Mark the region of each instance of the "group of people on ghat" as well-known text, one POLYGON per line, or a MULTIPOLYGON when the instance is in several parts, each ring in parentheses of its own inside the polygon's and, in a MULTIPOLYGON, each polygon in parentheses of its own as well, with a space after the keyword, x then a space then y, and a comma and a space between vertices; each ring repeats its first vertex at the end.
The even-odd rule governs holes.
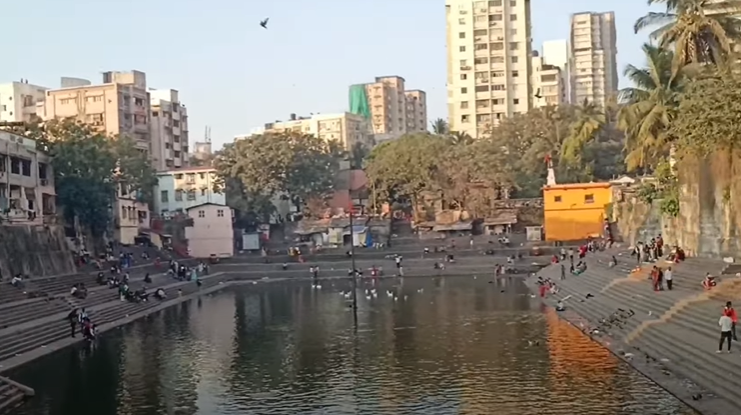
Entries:
POLYGON ((85 340, 90 342, 95 340, 96 336, 96 327, 91 321, 85 308, 79 310, 77 309, 72 310, 64 319, 68 321, 70 328, 70 335, 72 338, 76 337, 77 328, 79 327, 79 330, 85 340))

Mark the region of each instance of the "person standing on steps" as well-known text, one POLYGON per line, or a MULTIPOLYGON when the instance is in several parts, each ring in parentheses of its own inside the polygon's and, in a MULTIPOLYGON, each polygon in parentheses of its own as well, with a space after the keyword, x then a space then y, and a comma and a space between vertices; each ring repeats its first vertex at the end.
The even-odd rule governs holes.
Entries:
POLYGON ((671 291, 673 287, 673 281, 672 268, 668 267, 664 273, 664 279, 666 280, 667 288, 667 289, 671 291))
POLYGON ((719 318, 719 325, 721 329, 721 333, 719 345, 717 353, 722 353, 722 350, 724 342, 727 341, 727 353, 731 353, 731 344, 733 336, 732 333, 733 321, 728 315, 724 314, 719 318))
POLYGON ((67 319, 70 326, 70 334, 73 339, 75 336, 76 329, 78 322, 78 311, 75 307, 67 316, 66 319, 67 319))
POLYGON ((728 301, 725 306, 723 314, 727 316, 731 319, 732 323, 731 328, 732 336, 734 341, 737 341, 736 328, 737 319, 737 314, 732 306, 732 302, 728 301))

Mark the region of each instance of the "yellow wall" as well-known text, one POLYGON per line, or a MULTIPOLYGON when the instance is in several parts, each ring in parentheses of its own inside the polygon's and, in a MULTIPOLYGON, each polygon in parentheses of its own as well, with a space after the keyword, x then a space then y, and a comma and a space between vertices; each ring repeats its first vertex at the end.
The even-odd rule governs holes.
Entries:
POLYGON ((544 228, 547 241, 568 241, 585 239, 590 236, 594 237, 602 235, 604 227, 605 211, 606 206, 612 202, 612 188, 607 184, 590 184, 578 185, 559 185, 543 188, 544 200, 544 228))

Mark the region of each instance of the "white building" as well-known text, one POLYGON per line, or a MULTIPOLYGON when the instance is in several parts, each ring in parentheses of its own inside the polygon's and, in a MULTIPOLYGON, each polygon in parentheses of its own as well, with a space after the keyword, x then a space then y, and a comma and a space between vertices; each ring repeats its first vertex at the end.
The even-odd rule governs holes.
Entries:
POLYGON ((566 97, 566 89, 563 83, 563 78, 561 69, 556 66, 544 63, 544 58, 539 56, 537 52, 533 52, 532 63, 533 72, 532 73, 532 87, 534 91, 533 102, 533 106, 536 108, 548 106, 557 106, 567 102, 566 97))
POLYGON ((551 40, 543 42, 542 53, 543 64, 558 67, 561 73, 561 83, 565 91, 566 102, 569 103, 571 98, 570 74, 569 59, 569 45, 567 40, 561 39, 563 40, 551 40))
POLYGON ((134 244, 136 238, 140 232, 150 229, 150 221, 149 208, 147 204, 140 201, 137 192, 132 191, 123 186, 119 185, 117 194, 113 204, 114 228, 114 238, 122 244, 134 244))
POLYGON ((176 213, 184 213, 189 207, 210 203, 225 205, 226 201, 225 193, 214 191, 217 180, 216 170, 211 167, 193 167, 161 172, 157 173, 158 183, 155 189, 154 197, 155 213, 164 216, 176 213))
POLYGON ((229 206, 209 203, 189 207, 186 212, 193 222, 192 226, 185 227, 185 236, 187 240, 188 252, 191 257, 200 258, 220 257, 218 258, 230 257, 234 255, 233 213, 229 206))
MULTIPOLYGON (((291 113, 288 120, 265 124, 262 133, 281 132, 291 132, 312 135, 326 141, 336 141, 349 151, 357 142, 369 147, 373 146, 373 137, 369 120, 360 115, 345 112, 331 114, 316 114, 306 117, 301 117, 291 113)), ((235 139, 246 138, 244 137, 236 137, 235 139)))
POLYGON ((530 0, 446 0, 448 65, 448 104, 449 122, 451 130, 467 133, 473 137, 485 135, 490 128, 498 124, 500 119, 519 113, 525 113, 532 107, 531 72, 531 45, 530 0))
POLYGON ((163 171, 187 166, 189 159, 188 117, 186 107, 180 103, 178 91, 170 89, 158 90, 150 89, 151 122, 150 126, 151 134, 151 158, 153 167, 158 171, 163 171))
POLYGON ((608 101, 616 96, 618 89, 617 49, 615 17, 613 12, 597 13, 585 12, 572 15, 571 22, 570 60, 571 96, 571 101, 577 105, 585 101, 593 102, 604 107, 608 101))
MULTIPOLYGON (((50 88, 30 84, 25 79, 19 82, 15 82, 0 84, 0 122, 20 122, 29 121, 37 114, 37 104, 44 103, 46 91, 50 88)), ((38 114, 40 117, 44 114, 38 114)))

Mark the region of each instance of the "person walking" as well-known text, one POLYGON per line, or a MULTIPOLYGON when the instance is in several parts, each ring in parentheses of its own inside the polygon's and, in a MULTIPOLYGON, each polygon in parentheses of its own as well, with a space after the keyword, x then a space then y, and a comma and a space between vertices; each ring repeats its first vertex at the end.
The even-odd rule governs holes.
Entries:
POLYGON ((731 317, 723 313, 719 320, 719 325, 721 329, 721 334, 720 338, 719 347, 717 353, 722 353, 723 345, 726 340, 727 342, 727 353, 731 352, 732 333, 732 329, 733 323, 731 317))
POLYGON ((664 274, 664 278, 666 281, 668 290, 672 290, 673 284, 673 279, 672 268, 668 267, 664 274))
POLYGON ((728 301, 725 306, 723 314, 731 318, 732 324, 731 329, 733 341, 737 341, 736 328, 737 319, 737 314, 730 301, 728 301))

